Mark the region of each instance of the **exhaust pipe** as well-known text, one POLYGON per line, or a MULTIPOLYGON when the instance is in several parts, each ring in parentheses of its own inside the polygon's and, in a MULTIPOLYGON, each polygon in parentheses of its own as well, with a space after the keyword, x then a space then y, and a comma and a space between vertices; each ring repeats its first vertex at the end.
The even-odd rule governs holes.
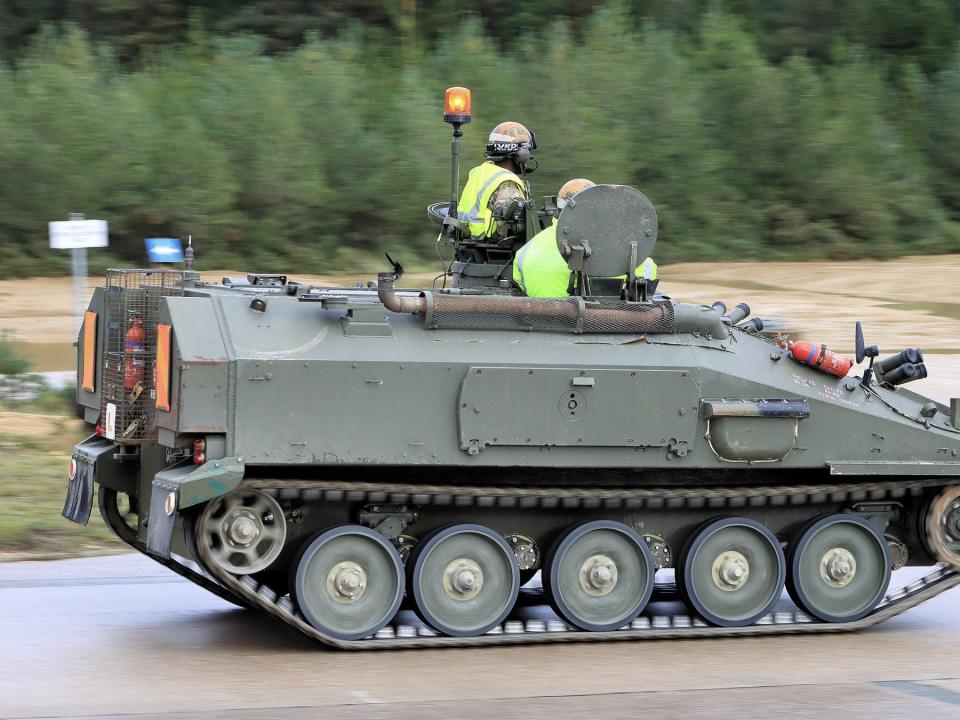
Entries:
POLYGON ((921 350, 913 348, 908 348, 898 353, 875 362, 874 369, 877 375, 882 380, 884 375, 907 363, 916 364, 923 362, 923 356, 921 350))
POLYGON ((422 314, 426 312, 427 303, 423 293, 416 297, 398 295, 394 287, 396 276, 391 272, 378 273, 378 297, 382 304, 389 310, 396 313, 422 314))
POLYGON ((898 386, 915 380, 919 380, 927 377, 927 369, 923 363, 904 363, 882 376, 882 381, 891 385, 898 386))
POLYGON ((747 333, 754 334, 760 333, 764 328, 764 323, 762 318, 756 317, 737 326, 747 333))
POLYGON ((666 301, 627 307, 606 307, 584 302, 583 298, 569 297, 551 299, 496 295, 451 295, 422 292, 417 296, 397 294, 394 286, 397 276, 393 273, 378 273, 378 298, 385 308, 395 313, 422 314, 426 325, 432 329, 517 329, 590 333, 694 333, 725 340, 729 333, 721 318, 710 308, 666 301))
POLYGON ((751 311, 750 306, 742 302, 735 306, 733 310, 722 318, 724 323, 730 325, 737 325, 749 316, 751 311))

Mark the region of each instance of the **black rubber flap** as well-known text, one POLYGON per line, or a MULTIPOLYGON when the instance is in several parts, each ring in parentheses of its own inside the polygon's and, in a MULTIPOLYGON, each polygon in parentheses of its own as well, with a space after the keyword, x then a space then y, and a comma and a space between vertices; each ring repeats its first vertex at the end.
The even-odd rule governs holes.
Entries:
POLYGON ((107 455, 110 459, 119 447, 116 443, 94 435, 75 445, 73 453, 73 460, 76 464, 76 471, 68 483, 67 494, 62 512, 62 517, 86 527, 92 511, 96 465, 100 457, 107 455))

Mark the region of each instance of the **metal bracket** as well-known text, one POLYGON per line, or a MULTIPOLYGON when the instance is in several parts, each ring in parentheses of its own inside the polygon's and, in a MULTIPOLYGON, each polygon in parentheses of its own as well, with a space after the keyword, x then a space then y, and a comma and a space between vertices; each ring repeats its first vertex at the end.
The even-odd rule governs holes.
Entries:
POLYGON ((689 442, 672 439, 668 445, 667 450, 668 456, 685 457, 689 452, 689 442))
POLYGON ((375 307, 354 307, 348 308, 346 314, 338 318, 344 334, 350 336, 381 337, 393 336, 393 332, 385 312, 381 306, 375 307))
POLYGON ((403 504, 378 504, 365 506, 358 514, 358 520, 360 524, 376 530, 390 540, 394 540, 401 536, 410 524, 414 523, 418 516, 417 511, 410 506, 403 504))
POLYGON ((882 532, 886 531, 887 527, 898 520, 902 511, 902 506, 900 503, 878 502, 874 503, 867 502, 863 503, 858 503, 852 507, 852 512, 862 516, 882 532))
POLYGON ((247 274, 247 280, 250 285, 258 287, 281 287, 287 284, 288 275, 276 274, 247 274))

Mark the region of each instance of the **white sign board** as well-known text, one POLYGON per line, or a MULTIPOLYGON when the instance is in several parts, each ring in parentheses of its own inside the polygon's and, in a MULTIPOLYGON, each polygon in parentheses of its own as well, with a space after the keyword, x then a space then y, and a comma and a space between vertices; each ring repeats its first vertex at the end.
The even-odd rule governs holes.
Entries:
POLYGON ((108 246, 108 231, 107 220, 71 220, 49 222, 49 228, 50 248, 55 249, 72 249, 108 246))

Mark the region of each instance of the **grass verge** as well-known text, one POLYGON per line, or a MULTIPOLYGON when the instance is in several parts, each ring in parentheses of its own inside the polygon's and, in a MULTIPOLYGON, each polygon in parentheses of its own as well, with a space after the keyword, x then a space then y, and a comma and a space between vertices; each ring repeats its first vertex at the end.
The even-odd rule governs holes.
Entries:
POLYGON ((0 561, 63 558, 120 551, 126 547, 107 529, 95 508, 88 527, 81 527, 60 516, 66 491, 66 471, 73 445, 84 436, 84 426, 80 421, 62 415, 6 411, 0 411, 0 561))

